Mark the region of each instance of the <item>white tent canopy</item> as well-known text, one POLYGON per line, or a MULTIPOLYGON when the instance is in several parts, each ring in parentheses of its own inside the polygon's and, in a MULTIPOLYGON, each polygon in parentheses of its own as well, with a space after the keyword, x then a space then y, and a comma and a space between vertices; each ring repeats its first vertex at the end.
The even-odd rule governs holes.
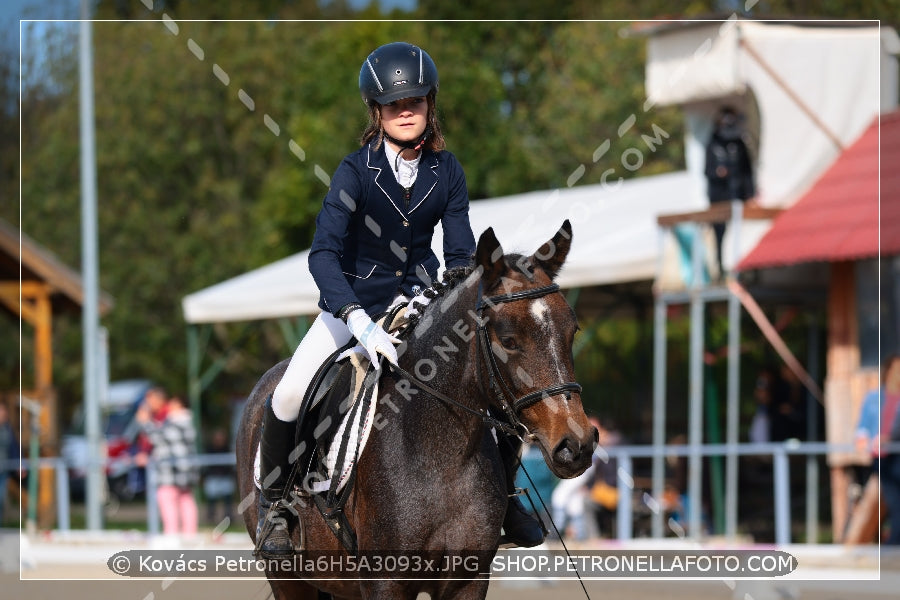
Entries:
MULTIPOLYGON (((650 280, 655 279, 659 257, 659 229, 655 220, 659 214, 704 210, 707 205, 704 191, 686 171, 616 182, 515 195, 471 203, 470 218, 476 238, 488 227, 493 227, 505 251, 531 253, 551 237, 567 217, 573 224, 573 245, 557 283, 566 288, 650 280)), ((201 323, 256 320, 318 313, 318 290, 308 270, 307 250, 189 295, 182 300, 186 322, 201 323)), ((435 253, 442 258, 442 233, 438 227, 433 242, 435 253)), ((760 234, 742 235, 742 246, 749 250, 760 234)))
MULTIPOLYGON (((604 184, 522 194, 471 203, 470 218, 476 236, 492 225, 505 250, 531 253, 552 235, 566 217, 573 221, 574 245, 558 281, 564 288, 652 280, 657 276, 660 253, 657 215, 703 210, 707 207, 703 161, 713 116, 722 101, 745 98, 749 89, 758 104, 759 148, 757 171, 760 204, 775 207, 788 207, 841 151, 825 130, 842 146, 851 143, 871 121, 880 106, 896 105, 896 86, 879 96, 879 76, 896 72, 897 35, 892 29, 873 27, 815 27, 741 21, 680 25, 656 32, 648 41, 647 92, 652 105, 682 105, 686 120, 686 171, 604 184)), ((308 270, 306 251, 186 296, 182 307, 188 323, 246 321, 317 313, 318 291, 308 270)), ((745 222, 740 232, 740 256, 734 256, 728 238, 723 251, 725 266, 734 265, 768 229, 769 223, 745 222)), ((441 258, 442 236, 439 228, 432 245, 441 258)))

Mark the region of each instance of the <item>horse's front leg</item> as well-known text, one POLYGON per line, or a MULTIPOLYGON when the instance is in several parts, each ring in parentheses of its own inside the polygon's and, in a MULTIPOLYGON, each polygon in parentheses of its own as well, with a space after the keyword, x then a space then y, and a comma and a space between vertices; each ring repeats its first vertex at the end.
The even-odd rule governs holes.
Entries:
POLYGON ((472 580, 451 580, 439 583, 438 589, 430 595, 434 599, 442 599, 483 600, 487 594, 489 583, 489 579, 486 577, 482 579, 472 580))
POLYGON ((361 581, 362 597, 367 600, 391 600, 396 599, 415 600, 421 592, 427 592, 433 600, 482 600, 486 597, 489 583, 489 578, 473 580, 455 580, 433 581, 405 580, 373 580, 361 581))
POLYGON ((415 600, 422 590, 420 582, 412 580, 364 580, 360 581, 361 595, 364 600, 415 600))
POLYGON ((308 583, 300 580, 290 579, 269 579, 269 583, 273 593, 274 600, 317 600, 320 598, 319 591, 314 587, 308 583))

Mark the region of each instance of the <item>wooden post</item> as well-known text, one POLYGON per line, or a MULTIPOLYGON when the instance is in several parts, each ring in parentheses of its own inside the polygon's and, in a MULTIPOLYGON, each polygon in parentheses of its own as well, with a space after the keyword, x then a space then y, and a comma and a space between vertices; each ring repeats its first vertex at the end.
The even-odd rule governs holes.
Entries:
MULTIPOLYGON (((4 282, 0 288, 0 301, 16 313, 27 323, 33 327, 34 335, 34 363, 35 367, 33 391, 27 395, 40 403, 41 456, 57 456, 57 431, 56 404, 52 380, 52 306, 50 296, 53 290, 48 284, 37 281, 23 281, 14 283, 4 282)), ((55 476, 52 468, 41 468, 39 472, 39 486, 38 507, 39 521, 42 527, 51 527, 55 517, 54 500, 55 476)))
POLYGON ((881 523, 887 512, 887 505, 880 500, 880 483, 877 475, 872 475, 863 485, 863 489, 855 510, 846 527, 846 535, 843 541, 847 544, 877 544, 879 540, 879 532, 881 523))
MULTIPOLYGON (((855 263, 848 261, 832 263, 831 268, 828 309, 828 324, 827 377, 825 383, 826 438, 829 443, 852 445, 854 430, 858 415, 853 412, 852 380, 860 365, 856 308, 855 263)), ((849 510, 848 493, 849 479, 846 468, 857 461, 854 452, 833 452, 827 456, 831 472, 832 524, 834 542, 842 541, 849 510)))

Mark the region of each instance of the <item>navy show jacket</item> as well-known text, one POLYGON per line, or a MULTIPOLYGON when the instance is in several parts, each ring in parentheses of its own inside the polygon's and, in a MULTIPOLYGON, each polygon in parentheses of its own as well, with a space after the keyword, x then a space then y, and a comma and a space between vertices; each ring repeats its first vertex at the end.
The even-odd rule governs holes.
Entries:
POLYGON ((469 204, 465 175, 459 162, 452 153, 423 151, 408 205, 404 198, 404 189, 397 181, 386 156, 383 145, 376 150, 368 144, 344 158, 332 178, 330 187, 316 220, 316 231, 309 255, 309 269, 320 291, 319 307, 335 315, 347 304, 359 303, 371 317, 384 311, 399 292, 410 296, 430 284, 437 274, 440 263, 431 248, 433 234, 439 220, 444 228, 443 248, 445 268, 468 265, 476 249, 468 214, 469 204))

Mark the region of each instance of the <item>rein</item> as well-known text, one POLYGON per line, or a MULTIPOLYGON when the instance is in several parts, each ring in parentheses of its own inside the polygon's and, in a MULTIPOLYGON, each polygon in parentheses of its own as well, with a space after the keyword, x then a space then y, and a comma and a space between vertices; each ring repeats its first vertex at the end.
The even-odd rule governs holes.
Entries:
MULTIPOLYGON (((389 368, 401 375, 418 388, 448 405, 454 406, 469 414, 479 417, 484 423, 509 436, 516 437, 523 441, 535 438, 517 415, 520 411, 546 397, 563 394, 569 399, 572 392, 580 393, 583 387, 575 382, 563 382, 517 397, 508 384, 504 381, 491 348, 490 336, 486 325, 488 320, 483 317, 484 310, 503 303, 536 299, 559 291, 559 286, 555 284, 484 298, 482 284, 479 280, 478 297, 476 302, 477 332, 479 339, 477 347, 488 372, 489 385, 496 399, 506 414, 509 422, 499 420, 484 411, 476 410, 455 400, 426 384, 404 369, 396 365, 390 365, 389 368)), ((537 488, 521 462, 521 458, 517 457, 518 464, 534 488, 540 502, 546 512, 547 507, 537 488)), ((550 519, 567 555, 572 558, 552 518, 550 519)), ((579 571, 576 568, 576 574, 586 597, 590 598, 579 571)), ((528 498, 537 513, 534 502, 528 498)), ((546 528, 541 520, 541 525, 546 533, 546 528)), ((511 443, 507 438, 504 443, 511 443)))
POLYGON ((512 436, 519 436, 520 432, 513 426, 504 421, 499 420, 484 412, 474 409, 455 400, 426 384, 418 379, 412 374, 401 367, 388 363, 390 369, 408 380, 418 388, 430 395, 447 404, 451 405, 479 418, 487 425, 512 436))
POLYGON ((494 354, 491 350, 491 343, 486 324, 488 320, 482 317, 484 309, 494 307, 499 304, 523 300, 536 299, 559 291, 559 286, 554 284, 507 294, 484 297, 480 281, 476 301, 478 348, 488 374, 489 386, 500 406, 506 414, 508 422, 497 419, 486 412, 474 409, 455 400, 426 384, 398 365, 389 365, 390 369, 408 380, 418 388, 448 405, 456 407, 479 418, 486 424, 506 434, 524 440, 534 437, 519 417, 519 412, 546 397, 563 394, 569 399, 572 392, 580 393, 582 388, 577 382, 564 382, 534 391, 517 398, 511 388, 502 377, 494 354))

